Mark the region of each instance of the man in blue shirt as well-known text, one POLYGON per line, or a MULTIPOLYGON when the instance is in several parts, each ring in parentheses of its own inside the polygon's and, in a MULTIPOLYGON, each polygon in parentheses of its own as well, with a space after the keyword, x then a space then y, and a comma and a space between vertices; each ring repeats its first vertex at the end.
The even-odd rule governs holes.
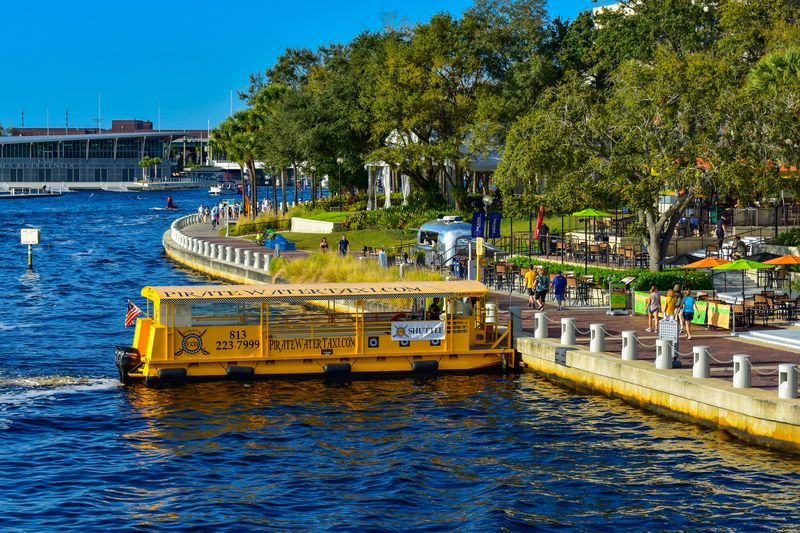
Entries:
POLYGON ((565 293, 567 282, 566 278, 563 276, 561 271, 558 271, 556 275, 551 282, 551 286, 553 287, 554 295, 556 301, 558 306, 557 309, 560 310, 563 308, 563 304, 565 300, 565 293))
POLYGON ((339 255, 341 256, 345 256, 348 254, 349 246, 349 242, 346 237, 347 236, 343 234, 339 242, 339 255))

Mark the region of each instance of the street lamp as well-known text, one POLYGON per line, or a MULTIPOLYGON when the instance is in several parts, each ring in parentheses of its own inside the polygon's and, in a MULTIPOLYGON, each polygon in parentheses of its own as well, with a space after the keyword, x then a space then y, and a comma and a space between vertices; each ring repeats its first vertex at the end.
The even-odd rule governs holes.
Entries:
MULTIPOLYGON (((492 204, 494 200, 494 197, 486 195, 482 199, 484 206, 485 218, 486 224, 489 225, 488 218, 489 208, 492 204)), ((489 231, 485 231, 485 226, 484 229, 484 237, 488 239, 489 235, 489 231)))
POLYGON ((341 176, 341 165, 343 161, 343 158, 339 157, 338 156, 336 160, 338 164, 338 184, 339 206, 339 210, 341 213, 342 209, 342 203, 341 176))

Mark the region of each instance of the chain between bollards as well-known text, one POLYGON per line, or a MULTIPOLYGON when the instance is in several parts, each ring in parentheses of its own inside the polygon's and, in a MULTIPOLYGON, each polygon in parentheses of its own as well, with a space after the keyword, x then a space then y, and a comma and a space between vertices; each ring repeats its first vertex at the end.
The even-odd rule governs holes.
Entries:
POLYGON ((656 346, 656 344, 649 345, 644 343, 637 337, 636 340, 638 344, 644 347, 649 348, 655 348, 656 346))
POLYGON ((749 359, 747 360, 746 360, 750 367, 752 371, 759 375, 766 376, 774 375, 778 373, 780 369, 776 369, 772 371, 766 371, 768 372, 758 370, 749 359))
POLYGON ((613 335, 608 332, 605 328, 601 328, 601 330, 607 339, 608 338, 620 338, 622 337, 621 333, 620 335, 613 335))
POLYGON ((714 361, 719 364, 723 364, 725 365, 733 363, 733 359, 726 361, 719 360, 714 357, 711 355, 711 351, 709 349, 707 352, 710 359, 714 361))

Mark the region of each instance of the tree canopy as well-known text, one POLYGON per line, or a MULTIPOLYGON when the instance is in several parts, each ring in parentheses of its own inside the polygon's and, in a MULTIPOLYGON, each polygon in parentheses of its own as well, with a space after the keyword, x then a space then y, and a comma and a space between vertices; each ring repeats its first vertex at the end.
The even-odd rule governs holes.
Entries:
POLYGON ((460 16, 441 13, 413 26, 396 25, 358 35, 350 43, 326 45, 316 50, 290 48, 269 67, 251 75, 249 87, 239 94, 251 108, 219 126, 213 138, 237 161, 260 160, 275 174, 293 166, 336 177, 341 163, 343 189, 365 188, 368 164, 380 162, 409 177, 415 187, 465 206, 475 175, 471 162, 493 151, 503 153, 494 181, 515 209, 530 209, 541 202, 560 213, 587 207, 626 207, 637 213, 647 229, 652 268, 656 268, 683 209, 699 197, 730 197, 744 201, 775 194, 788 184, 780 170, 797 165, 800 122, 798 2, 790 0, 739 1, 655 0, 624 0, 615 7, 585 12, 570 21, 548 18, 545 0, 477 0, 460 16), (677 200, 667 209, 659 209, 658 198, 664 190, 677 191, 677 200))

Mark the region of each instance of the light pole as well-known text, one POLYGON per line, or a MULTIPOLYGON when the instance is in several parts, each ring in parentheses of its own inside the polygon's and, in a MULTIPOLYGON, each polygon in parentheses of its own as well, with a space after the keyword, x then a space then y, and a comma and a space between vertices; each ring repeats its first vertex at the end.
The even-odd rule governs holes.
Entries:
POLYGON ((342 203, 341 176, 341 165, 343 161, 343 158, 339 157, 338 156, 336 160, 338 164, 338 184, 339 206, 339 210, 341 213, 342 209, 342 203))

